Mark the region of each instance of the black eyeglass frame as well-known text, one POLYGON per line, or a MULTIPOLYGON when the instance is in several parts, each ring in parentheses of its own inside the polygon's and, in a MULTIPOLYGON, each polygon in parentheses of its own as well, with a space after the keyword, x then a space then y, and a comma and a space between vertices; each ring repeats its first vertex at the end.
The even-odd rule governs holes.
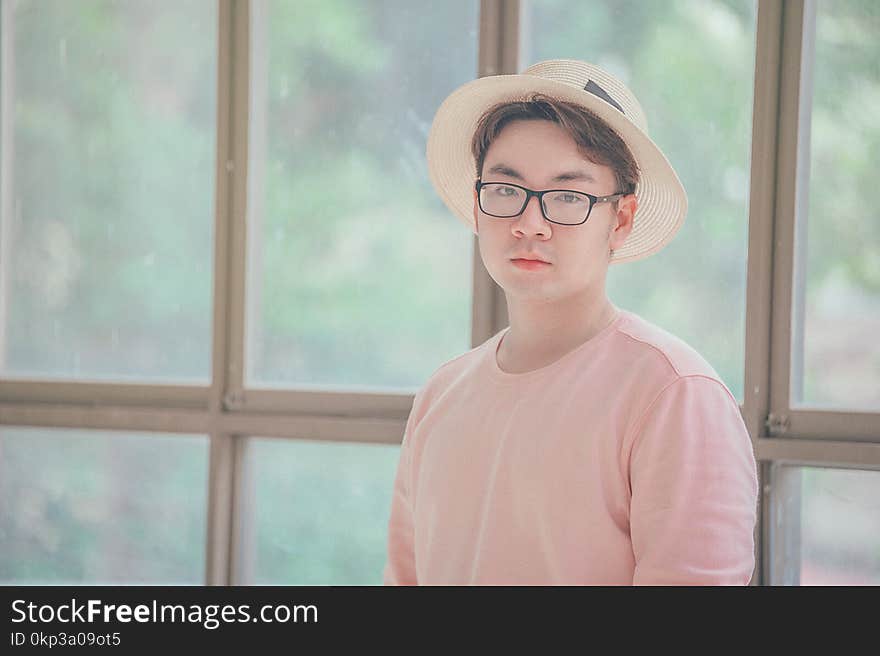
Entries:
POLYGON ((538 197, 538 202, 543 218, 549 222, 559 225, 571 226, 585 224, 594 206, 599 203, 615 200, 630 194, 618 193, 600 197, 577 190, 565 189, 552 189, 537 191, 510 182, 484 182, 477 178, 475 186, 479 208, 485 214, 498 218, 512 218, 520 215, 524 211, 532 196, 538 197), (543 195, 552 192, 565 192, 578 194, 588 197, 590 204, 586 215, 583 220, 577 223, 565 223, 554 221, 547 216, 543 202, 543 195), (518 212, 508 215, 499 215, 486 212, 483 208, 480 193, 482 187, 491 184, 500 184, 517 188, 526 192, 526 199, 518 212))

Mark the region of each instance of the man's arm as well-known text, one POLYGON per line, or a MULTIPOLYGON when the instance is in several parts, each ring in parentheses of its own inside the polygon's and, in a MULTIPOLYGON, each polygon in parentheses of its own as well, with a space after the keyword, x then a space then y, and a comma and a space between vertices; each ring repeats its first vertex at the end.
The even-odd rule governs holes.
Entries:
POLYGON ((722 383, 706 376, 694 375, 678 378, 658 394, 637 426, 630 457, 630 532, 635 560, 634 585, 748 585, 754 568, 754 528, 757 517, 757 471, 752 445, 737 404, 722 383))
POLYGON ((387 542, 387 558, 383 573, 383 585, 417 585, 414 549, 414 528, 410 489, 411 465, 410 435, 413 428, 415 409, 412 409, 408 418, 400 452, 400 456, 393 488, 387 542))

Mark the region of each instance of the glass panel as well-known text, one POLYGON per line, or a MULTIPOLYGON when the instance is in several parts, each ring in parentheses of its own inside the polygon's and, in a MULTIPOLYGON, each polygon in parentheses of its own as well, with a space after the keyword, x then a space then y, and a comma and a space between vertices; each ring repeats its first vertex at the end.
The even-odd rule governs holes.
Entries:
POLYGON ((438 364, 470 348, 470 323, 473 234, 437 199, 428 177, 424 151, 433 112, 452 89, 474 77, 477 70, 478 3, 474 0, 428 3, 338 0, 316 3, 277 0, 252 2, 252 92, 249 177, 248 292, 246 381, 256 386, 417 388, 438 364))
POLYGON ((0 85, 3 159, 0 225, 0 373, 5 377, 74 378, 205 383, 210 373, 216 84, 216 2, 175 3, 174 10, 152 1, 60 0, 20 0, 4 4, 2 34, 4 60, 0 85))
POLYGON ((400 447, 396 445, 295 441, 276 439, 251 439, 247 445, 244 524, 242 538, 242 585, 381 585, 393 483, 400 447))
POLYGON ((203 436, 156 434, 122 434, 92 431, 2 427, 0 435, 0 584, 98 585, 159 584, 204 585, 207 500, 208 439, 203 436))
POLYGON ((609 267, 606 289, 610 300, 673 332, 698 350, 715 368, 741 403, 743 398, 745 297, 751 134, 755 48, 756 9, 754 0, 704 0, 684 2, 641 2, 554 0, 524 0, 521 68, 545 59, 568 58, 585 60, 605 68, 629 86, 645 110, 650 136, 671 161, 689 196, 688 216, 677 236, 661 252, 642 260, 609 267))
POLYGON ((779 563, 773 576, 775 584, 828 585, 880 585, 880 472, 875 471, 785 466, 777 466, 773 487, 782 493, 775 495, 779 501, 773 526, 780 529, 774 536, 779 545, 779 563))
POLYGON ((805 24, 808 45, 811 29, 815 30, 815 56, 806 44, 801 96, 813 104, 801 112, 808 119, 802 124, 798 203, 799 236, 797 240, 792 362, 792 405, 873 411, 880 411, 880 343, 875 339, 880 330, 880 209, 874 196, 877 161, 880 157, 880 128, 875 111, 880 99, 880 3, 861 0, 817 1, 815 21, 808 15, 805 24))

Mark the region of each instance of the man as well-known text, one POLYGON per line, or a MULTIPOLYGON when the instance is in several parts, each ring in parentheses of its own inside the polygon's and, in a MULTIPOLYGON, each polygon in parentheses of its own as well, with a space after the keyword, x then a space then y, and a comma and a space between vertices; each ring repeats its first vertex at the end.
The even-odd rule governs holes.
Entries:
POLYGON ((582 61, 556 60, 536 64, 519 75, 492 76, 473 81, 453 92, 439 108, 429 136, 427 154, 432 181, 444 202, 477 236, 485 268, 505 292, 511 324, 477 347, 441 365, 417 393, 406 426, 393 492, 384 578, 385 584, 698 584, 709 585, 748 584, 754 568, 754 533, 758 495, 755 457, 736 400, 710 364, 687 344, 632 312, 615 307, 605 296, 607 266, 648 257, 670 241, 684 220, 688 200, 676 173, 647 134, 642 108, 629 90, 609 73, 582 61))

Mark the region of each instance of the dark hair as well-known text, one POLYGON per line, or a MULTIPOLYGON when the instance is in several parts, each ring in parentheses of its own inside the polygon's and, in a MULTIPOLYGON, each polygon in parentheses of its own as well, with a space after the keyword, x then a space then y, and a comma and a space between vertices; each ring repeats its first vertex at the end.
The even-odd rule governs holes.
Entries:
POLYGON ((472 139, 471 149, 475 161, 477 178, 481 176, 485 156, 491 143, 506 125, 516 120, 547 120, 558 124, 570 134, 585 157, 596 164, 609 166, 614 171, 617 187, 616 192, 629 194, 634 192, 639 178, 639 170, 634 158, 625 143, 610 126, 590 111, 574 103, 555 99, 537 93, 529 96, 524 101, 508 101, 497 104, 485 112, 479 121, 472 139))

